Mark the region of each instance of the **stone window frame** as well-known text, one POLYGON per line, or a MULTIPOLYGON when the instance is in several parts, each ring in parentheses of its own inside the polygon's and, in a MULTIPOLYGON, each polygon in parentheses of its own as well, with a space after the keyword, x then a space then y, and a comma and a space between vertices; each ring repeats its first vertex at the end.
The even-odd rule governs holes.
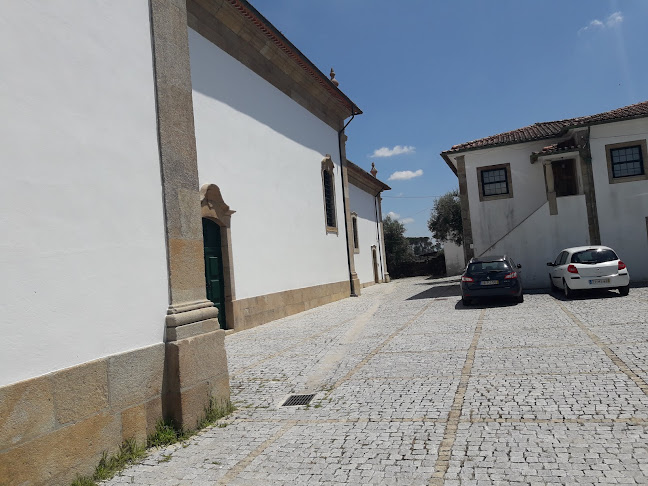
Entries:
POLYGON ((646 180, 648 180, 648 171, 646 165, 648 161, 648 151, 646 139, 641 140, 636 140, 605 145, 605 150, 608 172, 609 183, 612 184, 646 180), (615 149, 625 148, 639 145, 642 159, 643 174, 639 175, 622 177, 614 177, 612 162, 611 151, 615 149))
POLYGON ((331 233, 338 234, 337 209, 336 205, 335 184, 334 164, 330 155, 327 154, 322 161, 321 166, 322 190, 324 218, 326 233, 331 233), (329 225, 329 211, 326 194, 325 174, 330 175, 331 186, 330 184, 331 196, 330 198, 332 207, 331 212, 334 221, 334 225, 329 225))
POLYGON ((487 166, 477 167, 477 179, 479 196, 480 202, 503 199, 512 198, 514 197, 510 163, 502 163, 504 164, 499 164, 487 166), (486 196, 484 195, 483 186, 482 172, 493 170, 497 170, 499 169, 505 169, 507 180, 508 193, 486 196))
POLYGON ((359 255, 360 251, 359 239, 358 220, 358 216, 356 212, 351 212, 352 233, 353 241, 354 253, 359 255))

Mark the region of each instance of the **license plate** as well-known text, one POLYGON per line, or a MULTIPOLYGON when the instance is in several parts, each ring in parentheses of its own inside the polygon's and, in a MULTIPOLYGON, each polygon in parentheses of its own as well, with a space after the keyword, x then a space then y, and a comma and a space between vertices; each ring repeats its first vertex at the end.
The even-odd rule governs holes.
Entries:
POLYGON ((590 279, 589 282, 590 285, 611 283, 609 278, 602 278, 600 279, 590 279))
POLYGON ((495 285, 499 284, 499 281, 497 280, 490 280, 486 281, 482 281, 481 284, 482 285, 495 285))

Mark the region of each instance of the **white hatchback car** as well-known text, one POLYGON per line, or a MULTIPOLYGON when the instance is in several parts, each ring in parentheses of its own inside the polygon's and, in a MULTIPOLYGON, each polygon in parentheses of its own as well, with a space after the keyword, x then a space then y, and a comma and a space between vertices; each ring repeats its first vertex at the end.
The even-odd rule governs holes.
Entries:
POLYGON ((622 296, 628 295, 630 279, 627 267, 619 258, 615 251, 608 247, 602 246, 584 246, 565 249, 558 256, 554 262, 547 263, 547 266, 551 267, 549 276, 552 292, 562 289, 567 298, 573 297, 573 290, 596 289, 604 289, 617 288, 622 296))

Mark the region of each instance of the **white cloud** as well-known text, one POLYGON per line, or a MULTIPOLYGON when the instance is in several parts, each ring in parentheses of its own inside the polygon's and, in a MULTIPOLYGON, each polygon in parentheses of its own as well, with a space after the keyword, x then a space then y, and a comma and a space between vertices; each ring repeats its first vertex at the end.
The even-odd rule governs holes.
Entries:
POLYGON ((409 224, 414 222, 415 221, 414 219, 410 217, 411 218, 405 218, 401 220, 399 220, 400 223, 405 224, 409 224))
POLYGON ((415 146, 404 146, 396 145, 391 149, 387 147, 383 147, 376 149, 370 157, 388 157, 405 154, 410 154, 415 153, 415 146))
POLYGON ((620 25, 623 22, 624 18, 621 12, 617 11, 610 15, 603 21, 596 19, 592 20, 588 25, 582 28, 578 31, 578 35, 582 33, 589 30, 604 30, 609 28, 613 28, 620 25))
POLYGON ((392 211, 391 210, 388 214, 387 212, 387 216, 394 220, 398 220, 400 217, 400 215, 399 214, 392 211))
POLYGON ((396 171, 389 177, 388 181, 395 180, 408 180, 414 178, 419 177, 423 175, 422 169, 414 171, 396 171))
POLYGON ((609 27, 613 27, 619 25, 623 22, 624 18, 621 12, 615 12, 608 17, 606 21, 606 26, 609 27))

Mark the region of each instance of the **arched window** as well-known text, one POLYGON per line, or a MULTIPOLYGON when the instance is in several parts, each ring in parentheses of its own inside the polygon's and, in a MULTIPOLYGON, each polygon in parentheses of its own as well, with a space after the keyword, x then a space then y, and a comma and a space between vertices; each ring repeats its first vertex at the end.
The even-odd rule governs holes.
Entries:
POLYGON ((322 160, 322 177, 326 230, 328 232, 333 232, 337 233, 337 224, 335 200, 335 188, 334 165, 329 154, 322 160))

